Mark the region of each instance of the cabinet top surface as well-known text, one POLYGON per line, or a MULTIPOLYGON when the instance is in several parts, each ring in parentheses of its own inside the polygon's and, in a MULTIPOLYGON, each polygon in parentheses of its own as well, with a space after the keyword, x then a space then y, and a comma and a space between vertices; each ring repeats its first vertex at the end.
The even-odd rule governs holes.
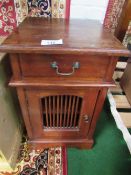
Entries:
POLYGON ((69 19, 71 20, 61 19, 56 19, 36 18, 28 17, 19 26, 4 42, 0 47, 0 51, 11 53, 40 53, 72 54, 102 54, 118 56, 128 56, 129 52, 108 30, 103 28, 102 24, 96 21, 89 20, 69 19), (55 45, 41 46, 41 40, 56 40, 59 39, 63 39, 63 45, 55 45))

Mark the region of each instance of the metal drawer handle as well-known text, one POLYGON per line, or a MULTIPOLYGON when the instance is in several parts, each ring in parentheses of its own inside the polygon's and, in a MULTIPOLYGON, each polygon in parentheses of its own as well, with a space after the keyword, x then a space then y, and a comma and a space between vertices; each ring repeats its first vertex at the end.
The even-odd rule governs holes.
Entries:
POLYGON ((89 116, 88 115, 84 115, 84 120, 87 124, 89 121, 89 116))
POLYGON ((56 74, 60 75, 67 76, 74 74, 75 70, 75 69, 79 69, 80 65, 79 62, 74 62, 72 66, 72 72, 67 73, 63 73, 59 71, 59 68, 57 62, 55 62, 55 61, 51 63, 51 67, 54 69, 56 69, 56 74))

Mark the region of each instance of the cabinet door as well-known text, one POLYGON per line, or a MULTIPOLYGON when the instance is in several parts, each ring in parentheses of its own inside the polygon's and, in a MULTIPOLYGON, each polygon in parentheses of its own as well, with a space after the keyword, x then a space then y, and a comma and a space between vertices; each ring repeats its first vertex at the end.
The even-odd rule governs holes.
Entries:
POLYGON ((85 90, 69 90, 65 89, 57 90, 30 90, 32 91, 27 90, 26 93, 28 101, 28 105, 31 125, 32 126, 33 138, 36 139, 57 139, 66 139, 83 138, 87 137, 88 132, 90 124, 93 114, 98 94, 99 90, 95 88, 89 88, 85 90))

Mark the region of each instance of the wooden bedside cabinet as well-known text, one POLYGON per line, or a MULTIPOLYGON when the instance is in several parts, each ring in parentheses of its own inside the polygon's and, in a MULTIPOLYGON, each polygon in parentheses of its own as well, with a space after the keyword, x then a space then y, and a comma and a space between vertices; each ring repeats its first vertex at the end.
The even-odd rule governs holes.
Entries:
POLYGON ((8 52, 10 54, 13 76, 9 84, 11 86, 16 87, 29 139, 29 143, 38 147, 59 146, 61 145, 78 147, 83 148, 91 148, 93 144, 93 135, 97 121, 105 99, 108 87, 113 86, 112 76, 119 56, 129 56, 129 51, 124 48, 117 39, 106 30, 97 21, 79 20, 50 19, 38 18, 26 18, 24 22, 10 35, 0 47, 0 51, 8 52), (63 45, 49 45, 45 46, 41 45, 41 40, 56 40, 59 39, 63 39, 63 45))

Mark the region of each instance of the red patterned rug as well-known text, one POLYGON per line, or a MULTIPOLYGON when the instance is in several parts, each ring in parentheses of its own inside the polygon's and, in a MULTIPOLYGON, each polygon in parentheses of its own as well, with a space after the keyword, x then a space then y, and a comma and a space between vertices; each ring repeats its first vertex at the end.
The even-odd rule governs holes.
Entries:
POLYGON ((131 47, 130 45, 129 47, 129 43, 131 46, 131 20, 130 20, 127 31, 126 32, 123 42, 123 45, 128 48, 131 47))
POLYGON ((17 164, 15 169, 13 172, 9 172, 5 171, 6 172, 0 172, 0 175, 67 175, 67 158, 66 149, 67 148, 63 147, 50 148, 42 150, 30 150, 26 142, 21 146, 17 164))
POLYGON ((112 33, 114 33, 116 28, 118 24, 119 19, 122 11, 123 6, 125 2, 125 0, 109 0, 109 1, 105 17, 104 22, 104 27, 109 29, 112 33))
POLYGON ((69 18, 70 14, 70 0, 0 0, 0 36, 7 36, 12 32, 14 28, 22 22, 26 16, 32 16, 43 17, 62 18, 69 18))
POLYGON ((13 0, 2 0, 2 1, 0 0, 0 36, 6 36, 12 32, 12 31, 16 26, 16 15, 15 11, 14 2, 13 0))

